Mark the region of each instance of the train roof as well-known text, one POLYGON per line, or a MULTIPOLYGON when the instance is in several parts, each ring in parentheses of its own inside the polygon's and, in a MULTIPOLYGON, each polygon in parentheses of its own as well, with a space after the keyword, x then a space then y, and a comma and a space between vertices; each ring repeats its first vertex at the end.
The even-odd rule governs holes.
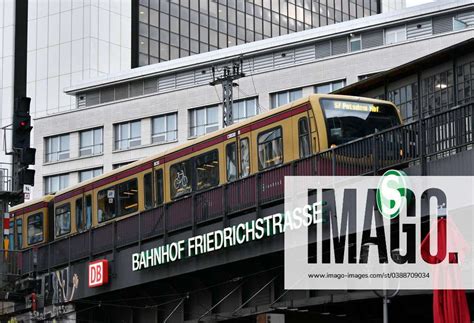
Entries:
POLYGON ((49 194, 49 195, 42 196, 41 198, 34 199, 30 201, 25 202, 21 204, 19 204, 9 208, 9 212, 14 212, 34 205, 40 203, 44 202, 48 203, 50 201, 54 198, 54 195, 49 194))
POLYGON ((186 148, 208 140, 226 133, 231 132, 250 124, 254 123, 255 121, 263 119, 308 102, 311 102, 320 98, 332 98, 349 99, 357 101, 363 101, 375 103, 386 103, 393 104, 390 102, 374 99, 343 95, 323 94, 312 94, 308 96, 297 100, 277 108, 262 113, 230 126, 192 140, 188 140, 187 142, 151 156, 136 161, 119 168, 90 179, 66 188, 55 193, 54 196, 57 197, 105 178, 116 175, 140 165, 156 160, 169 154, 186 148))

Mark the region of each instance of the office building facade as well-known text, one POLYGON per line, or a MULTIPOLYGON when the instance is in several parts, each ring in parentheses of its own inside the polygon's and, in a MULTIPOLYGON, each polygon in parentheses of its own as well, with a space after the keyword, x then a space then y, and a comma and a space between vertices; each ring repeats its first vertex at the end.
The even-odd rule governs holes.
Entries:
POLYGON ((134 9, 134 17, 139 17, 134 23, 132 39, 134 66, 142 66, 233 46, 241 44, 301 31, 376 14, 380 12, 379 0, 254 0, 250 1, 238 0, 136 0, 134 9))

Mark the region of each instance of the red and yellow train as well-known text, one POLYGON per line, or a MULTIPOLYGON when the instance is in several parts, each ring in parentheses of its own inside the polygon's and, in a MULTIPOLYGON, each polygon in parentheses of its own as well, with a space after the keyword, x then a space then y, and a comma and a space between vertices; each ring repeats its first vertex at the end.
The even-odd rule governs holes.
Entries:
POLYGON ((136 162, 47 196, 11 208, 12 223, 10 244, 16 249, 25 249, 76 234, 107 223, 135 215, 144 210, 156 207, 192 193, 221 185, 255 173, 293 161, 330 148, 400 124, 401 119, 397 108, 390 102, 357 97, 315 94, 259 115, 197 139, 188 142, 170 150, 136 162))

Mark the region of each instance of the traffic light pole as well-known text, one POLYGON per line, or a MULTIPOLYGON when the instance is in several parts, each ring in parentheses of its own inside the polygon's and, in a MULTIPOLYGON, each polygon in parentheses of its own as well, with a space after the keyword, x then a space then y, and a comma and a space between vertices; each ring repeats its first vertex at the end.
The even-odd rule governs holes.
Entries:
POLYGON ((12 192, 18 196, 16 203, 22 203, 24 199, 23 192, 23 181, 20 177, 25 166, 21 164, 22 154, 22 149, 26 149, 30 147, 31 118, 29 115, 29 107, 30 99, 26 97, 27 93, 26 89, 27 71, 28 11, 28 1, 20 0, 15 0, 15 42, 14 51, 15 55, 14 62, 14 81, 13 92, 14 102, 13 113, 12 146, 12 192), (20 127, 24 122, 28 123, 20 127))

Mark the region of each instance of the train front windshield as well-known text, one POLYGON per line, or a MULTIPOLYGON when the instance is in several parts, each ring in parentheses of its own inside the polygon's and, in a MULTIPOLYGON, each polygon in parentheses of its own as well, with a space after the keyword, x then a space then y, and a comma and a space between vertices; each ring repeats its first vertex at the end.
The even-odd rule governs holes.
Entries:
POLYGON ((330 148, 333 145, 340 145, 383 130, 399 125, 400 121, 396 110, 393 105, 383 104, 374 104, 365 102, 329 99, 321 99, 320 103, 325 115, 328 134, 328 144, 330 148))

